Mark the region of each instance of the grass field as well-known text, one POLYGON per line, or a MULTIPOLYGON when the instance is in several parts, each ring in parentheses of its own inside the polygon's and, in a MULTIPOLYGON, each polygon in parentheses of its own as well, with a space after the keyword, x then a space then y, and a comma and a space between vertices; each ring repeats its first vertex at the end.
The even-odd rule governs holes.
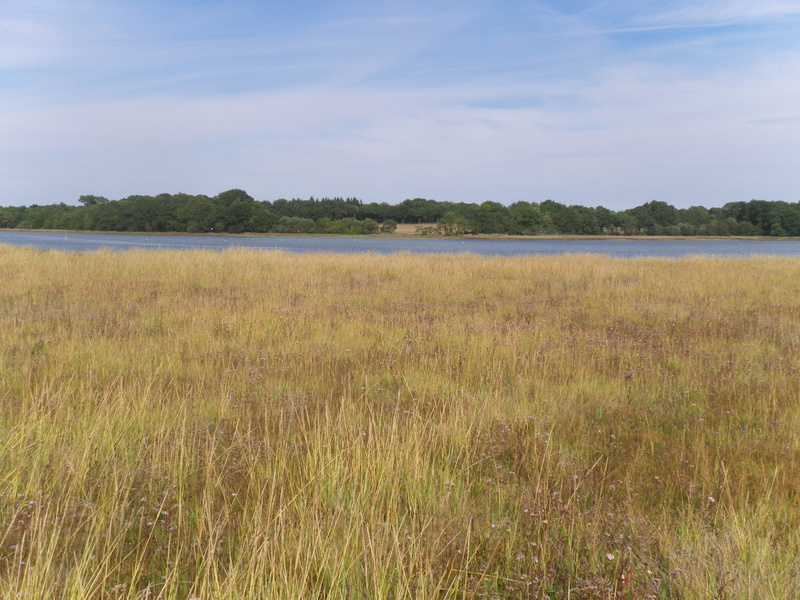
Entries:
POLYGON ((419 235, 419 229, 426 227, 435 227, 436 223, 417 224, 405 223, 398 223, 393 235, 400 235, 404 236, 413 235, 419 235))
POLYGON ((595 256, 500 258, 453 256, 300 255, 241 251, 70 254, 0 247, 0 599, 280 599, 631 598, 800 598, 800 259, 613 259, 595 256))

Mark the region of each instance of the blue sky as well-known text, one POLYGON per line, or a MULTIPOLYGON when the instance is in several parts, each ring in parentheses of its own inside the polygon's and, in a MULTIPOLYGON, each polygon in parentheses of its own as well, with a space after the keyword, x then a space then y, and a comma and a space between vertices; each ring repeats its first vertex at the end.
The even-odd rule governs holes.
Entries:
POLYGON ((555 201, 621 210, 655 199, 684 207, 753 199, 800 201, 800 0, 631 1, 519 0, 272 1, 238 0, 1 0, 0 5, 0 205, 73 203, 84 193, 116 199, 133 194, 192 193, 212 195, 238 186, 260 200, 316 196, 355 196, 367 201, 396 203, 414 197, 471 202, 555 201))

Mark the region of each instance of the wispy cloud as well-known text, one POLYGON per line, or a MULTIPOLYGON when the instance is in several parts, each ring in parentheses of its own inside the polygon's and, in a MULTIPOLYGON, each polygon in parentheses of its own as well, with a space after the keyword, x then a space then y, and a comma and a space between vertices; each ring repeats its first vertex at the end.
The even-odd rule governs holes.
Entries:
POLYGON ((799 28, 790 22, 800 11, 797 2, 766 2, 753 9, 743 2, 688 3, 592 2, 570 10, 560 1, 525 3, 478 0, 463 2, 318 3, 280 10, 244 0, 225 3, 121 3, 12 0, 0 9, 0 195, 0 203, 70 201, 87 192, 111 196, 179 190, 209 193, 242 186, 258 198, 340 194, 392 202, 419 195, 445 200, 556 200, 621 208, 656 198, 683 205, 755 198, 800 199, 794 156, 800 155, 799 28), (688 32, 667 36, 646 31, 682 29, 688 32), (735 22, 749 27, 725 31, 722 25, 735 22))
POLYGON ((640 16, 638 20, 642 23, 665 27, 710 27, 747 24, 761 24, 778 23, 785 24, 787 20, 800 20, 800 4, 795 0, 776 1, 768 0, 753 2, 742 0, 717 0, 709 2, 675 2, 662 4, 663 10, 655 10, 649 14, 640 16))

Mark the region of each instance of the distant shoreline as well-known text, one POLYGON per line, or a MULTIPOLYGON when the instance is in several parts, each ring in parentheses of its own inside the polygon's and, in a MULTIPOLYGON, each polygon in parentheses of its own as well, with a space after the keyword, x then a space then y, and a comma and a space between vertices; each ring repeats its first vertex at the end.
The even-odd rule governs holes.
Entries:
POLYGON ((575 240, 610 241, 704 241, 799 241, 800 237, 796 236, 777 237, 773 236, 658 236, 636 235, 599 235, 553 234, 529 235, 481 234, 451 236, 432 234, 404 233, 386 234, 382 233, 358 235, 354 234, 275 233, 227 233, 203 232, 199 233, 177 232, 108 231, 98 230, 29 229, 9 228, 0 228, 3 232, 46 233, 92 234, 117 235, 168 236, 203 237, 278 238, 282 237, 305 238, 406 239, 475 240, 508 241, 518 240, 561 241, 575 240))

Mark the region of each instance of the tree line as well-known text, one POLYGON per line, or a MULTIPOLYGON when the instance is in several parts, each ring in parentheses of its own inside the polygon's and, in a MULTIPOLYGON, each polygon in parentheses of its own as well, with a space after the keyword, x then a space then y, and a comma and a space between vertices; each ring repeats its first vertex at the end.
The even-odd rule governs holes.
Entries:
POLYGON ((569 206, 550 200, 539 203, 519 201, 509 205, 488 201, 480 204, 439 201, 420 198, 408 199, 398 204, 365 203, 355 198, 321 198, 257 201, 243 190, 234 189, 212 196, 182 194, 136 195, 117 200, 92 195, 80 196, 78 205, 63 204, 0 207, 0 228, 85 230, 125 232, 236 233, 313 233, 360 234, 391 233, 398 223, 427 224, 420 229, 421 233, 445 235, 494 234, 525 235, 556 234, 595 235, 739 236, 800 236, 800 203, 758 200, 728 203, 719 208, 692 207, 681 210, 665 202, 653 201, 634 208, 616 212, 602 207, 569 206))

